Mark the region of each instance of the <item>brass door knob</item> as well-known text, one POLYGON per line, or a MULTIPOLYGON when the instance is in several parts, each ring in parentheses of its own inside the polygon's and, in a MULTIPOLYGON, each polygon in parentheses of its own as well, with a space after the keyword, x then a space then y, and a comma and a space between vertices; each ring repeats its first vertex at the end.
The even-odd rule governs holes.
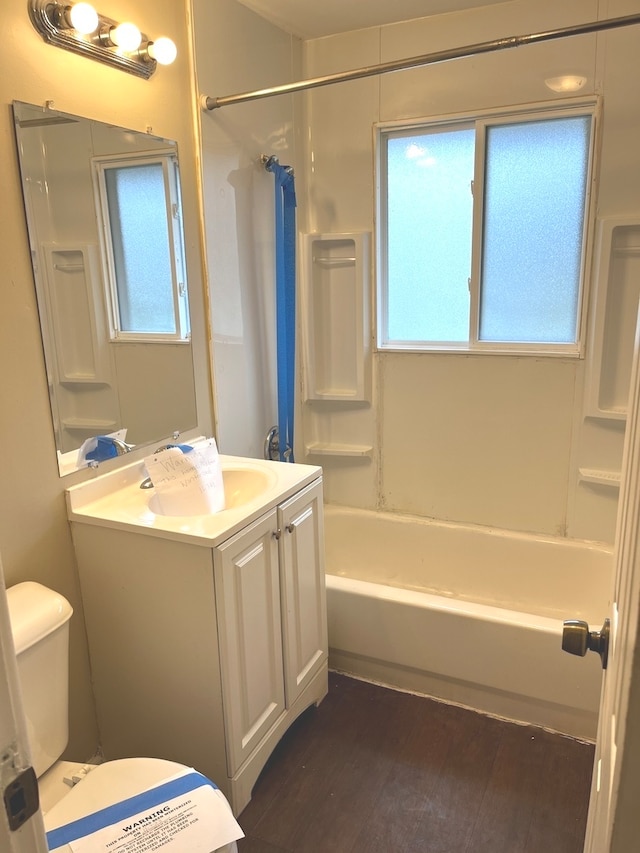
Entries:
POLYGON ((568 653, 584 657, 589 650, 597 652, 600 656, 602 663, 602 668, 606 669, 608 660, 610 621, 607 617, 600 631, 590 631, 588 623, 581 620, 567 620, 563 622, 562 649, 568 653))

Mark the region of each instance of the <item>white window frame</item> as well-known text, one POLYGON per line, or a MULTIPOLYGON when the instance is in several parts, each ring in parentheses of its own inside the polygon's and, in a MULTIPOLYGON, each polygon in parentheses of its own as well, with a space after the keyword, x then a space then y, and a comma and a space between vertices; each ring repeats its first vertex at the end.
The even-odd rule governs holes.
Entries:
POLYGON ((599 96, 577 98, 439 117, 378 123, 374 125, 374 147, 376 178, 376 349, 382 352, 500 353, 514 355, 553 356, 583 358, 586 337, 588 290, 596 209, 596 196, 602 104, 599 96), (480 276, 482 264, 483 212, 486 126, 539 120, 591 113, 589 153, 579 290, 577 305, 576 341, 568 343, 491 342, 479 340, 480 276), (468 342, 385 341, 382 334, 387 328, 387 201, 384 191, 387 185, 385 146, 384 138, 387 133, 395 131, 419 132, 423 129, 452 129, 466 126, 483 131, 476 135, 473 193, 473 228, 471 249, 469 335, 468 342))
POLYGON ((189 313, 181 197, 178 159, 173 149, 154 149, 153 151, 92 157, 92 163, 105 287, 105 296, 110 329, 111 342, 131 342, 188 344, 191 338, 189 313), (171 269, 174 320, 176 332, 172 333, 137 331, 126 331, 121 329, 117 282, 105 173, 109 168, 134 166, 156 163, 162 166, 164 180, 167 222, 169 227, 169 250, 171 269))

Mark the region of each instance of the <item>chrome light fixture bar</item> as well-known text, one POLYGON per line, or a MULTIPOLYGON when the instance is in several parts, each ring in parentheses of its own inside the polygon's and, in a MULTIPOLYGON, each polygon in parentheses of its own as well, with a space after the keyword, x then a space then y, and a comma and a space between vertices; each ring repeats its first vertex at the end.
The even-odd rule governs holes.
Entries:
POLYGON ((140 32, 140 41, 134 40, 129 47, 121 37, 123 30, 138 32, 136 27, 130 24, 122 26, 116 21, 100 13, 95 13, 95 28, 88 34, 74 27, 72 11, 79 5, 51 0, 29 0, 29 13, 32 24, 46 42, 147 79, 155 72, 158 62, 165 64, 172 62, 176 55, 175 46, 169 39, 161 38, 155 43, 144 34, 140 32), (170 47, 167 55, 156 49, 170 47))

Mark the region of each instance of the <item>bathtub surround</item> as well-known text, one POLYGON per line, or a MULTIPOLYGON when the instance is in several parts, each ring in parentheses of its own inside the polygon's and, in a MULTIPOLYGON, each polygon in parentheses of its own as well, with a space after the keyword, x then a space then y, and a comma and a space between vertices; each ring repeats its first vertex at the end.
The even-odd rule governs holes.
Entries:
MULTIPOLYGON (((295 170, 297 202, 300 206, 306 180, 300 165, 296 134, 303 134, 302 121, 292 96, 212 114, 199 110, 205 246, 211 309, 212 356, 215 378, 218 444, 222 453, 262 457, 265 438, 272 425, 277 423, 276 287, 275 278, 274 176, 265 170, 262 154, 272 154, 295 170)), ((267 78, 283 82, 301 75, 301 42, 233 0, 193 0, 195 66, 198 92, 230 90, 236 86, 252 88, 267 78)))
MULTIPOLYGON (((265 431, 274 423, 275 378, 272 201, 259 158, 264 149, 296 167, 301 246, 320 234, 324 242, 355 234, 374 236, 376 199, 372 128, 379 124, 464 115, 521 104, 554 103, 565 95, 550 92, 543 81, 570 69, 586 79, 580 97, 603 96, 604 118, 600 132, 597 219, 637 215, 635 152, 640 146, 640 122, 627 105, 634 92, 624 66, 633 64, 640 27, 630 26, 358 80, 200 113, 207 247, 213 302, 214 356, 222 452, 261 454, 265 431)), ((343 399, 307 394, 307 379, 330 364, 331 380, 353 372, 333 345, 334 323, 310 331, 306 315, 299 314, 300 352, 315 351, 316 364, 305 368, 305 398, 296 415, 296 459, 324 464, 328 502, 521 531, 613 542, 618 487, 614 477, 595 479, 583 472, 619 470, 623 426, 585 410, 585 361, 579 358, 407 352, 371 352, 376 305, 374 263, 363 288, 364 304, 339 298, 366 320, 361 351, 367 361, 364 395, 357 381, 336 387, 343 399)), ((199 92, 214 96, 258 89, 502 37, 510 33, 542 31, 637 13, 637 1, 571 0, 562 4, 523 0, 301 41, 232 0, 204 3, 194 0, 196 68, 199 92), (247 64, 241 58, 250 51, 257 61, 247 64), (224 18, 225 32, 214 24, 224 18)), ((305 264, 299 266, 299 294, 308 301, 311 273, 305 264)), ((598 228, 592 227, 591 248, 597 254, 598 228)), ((332 285, 322 293, 333 305, 332 285)))
MULTIPOLYGON (((326 500, 333 505, 436 520, 457 526, 612 544, 618 496, 617 479, 596 474, 619 471, 625 421, 600 416, 587 405, 591 376, 582 358, 432 352, 374 351, 368 363, 371 379, 364 394, 326 399, 307 394, 300 408, 297 457, 323 464, 326 500)), ((318 235, 336 243, 349 233, 375 235, 376 185, 372 131, 378 124, 463 116, 522 104, 551 103, 566 96, 550 93, 544 80, 571 71, 587 79, 580 96, 602 96, 604 118, 600 128, 597 220, 638 216, 639 189, 636 151, 640 149, 640 117, 629 105, 635 94, 624 64, 634 67, 640 33, 636 26, 400 72, 272 99, 283 107, 302 97, 305 135, 299 150, 307 186, 299 195, 301 241, 306 246, 318 235)), ((557 581, 576 582, 575 570, 560 562, 552 579, 534 565, 522 570, 508 561, 495 563, 501 579, 482 592, 473 586, 487 568, 467 572, 457 591, 467 602, 454 617, 446 583, 435 590, 436 599, 415 608, 406 602, 381 603, 379 590, 329 589, 334 665, 339 651, 374 677, 435 678, 421 685, 468 702, 467 689, 485 709, 495 709, 498 695, 521 720, 529 703, 546 725, 593 735, 600 673, 597 660, 560 662, 560 620, 574 617, 575 602, 558 592, 557 581), (467 643, 476 641, 480 610, 487 618, 481 630, 496 630, 479 660, 496 662, 492 672, 473 673, 463 653, 448 676, 449 660, 434 661, 411 630, 424 637, 425 622, 411 622, 428 611, 430 620, 451 620, 445 632, 464 631, 467 643), (544 647, 544 662, 530 682, 512 689, 504 651, 507 640, 530 660, 544 647), (385 618, 398 617, 388 635, 372 629, 384 605, 385 618), (500 597, 503 583, 521 587, 516 604, 500 597), (558 693, 549 692, 543 673, 551 664, 558 693), (388 640, 403 635, 407 641, 402 653, 388 640), (356 601, 363 615, 356 628, 352 616, 356 601), (567 673, 581 670, 576 683, 567 673)), ((303 72, 289 80, 315 77, 493 39, 515 32, 533 32, 638 12, 638 4, 627 0, 570 0, 564 3, 518 1, 313 39, 302 44, 303 72)), ((346 357, 336 359, 329 323, 310 326, 305 314, 301 329, 305 354, 312 351, 315 363, 303 379, 329 364, 332 379, 349 370, 346 357)), ((601 623, 611 584, 611 561, 606 556, 580 581, 595 625, 601 623)), ((288 82, 275 75, 259 74, 254 85, 236 75, 230 87, 212 77, 207 59, 196 51, 201 91, 217 96, 288 82)), ((265 100, 216 110, 218 127, 264 128, 265 100)), ((413 549, 405 542, 387 559, 391 566, 420 560, 420 543, 413 549)), ((362 292, 373 321, 376 310, 374 240, 371 275, 362 292)), ((310 305, 314 274, 305 264, 300 271, 301 294, 310 305)), ((349 555, 366 550, 369 535, 353 535, 349 555)), ((602 227, 593 221, 589 238, 595 260, 602 227)), ((430 589, 431 566, 420 565, 418 585, 430 589)), ((363 355, 374 342, 373 322, 366 324, 363 355)), ((619 337, 619 325, 613 319, 604 351, 619 337)), ((234 137, 239 150, 248 134, 234 137)), ((592 301, 589 323, 598 315, 592 301)), ((435 647, 454 648, 454 639, 435 647)), ((612 371, 614 388, 623 380, 612 371)), ((393 588, 395 599, 408 594, 393 588)), ((617 362, 630 358, 628 348, 617 362)))
MULTIPOLYGON (((304 402, 300 428, 309 445, 370 446, 372 457, 310 456, 324 465, 328 502, 522 531, 613 542, 618 487, 614 478, 596 480, 582 474, 592 470, 619 471, 623 430, 620 424, 584 409, 589 386, 584 359, 409 352, 373 352, 373 387, 367 402, 304 402)), ((628 175, 636 173, 633 140, 640 142, 640 120, 627 106, 633 94, 622 70, 623 62, 634 64, 639 28, 633 27, 475 57, 311 90, 304 96, 310 133, 304 153, 308 164, 307 233, 328 235, 356 231, 374 233, 376 198, 372 130, 377 124, 463 116, 474 112, 567 97, 550 93, 543 80, 569 67, 588 80, 579 95, 602 94, 604 110, 599 149, 598 219, 638 215, 638 185, 630 191, 628 175)), ((304 77, 310 78, 528 31, 543 30, 633 13, 638 3, 571 0, 563 3, 520 1, 316 39, 304 42, 304 77)), ((591 236, 594 259, 598 254, 598 231, 591 236)), ((607 352, 619 330, 614 319, 607 352)), ((375 307, 375 279, 372 275, 369 294, 375 307)), ((586 280, 593 286, 594 275, 590 270, 586 280)), ((618 363, 629 359, 629 348, 618 363)))

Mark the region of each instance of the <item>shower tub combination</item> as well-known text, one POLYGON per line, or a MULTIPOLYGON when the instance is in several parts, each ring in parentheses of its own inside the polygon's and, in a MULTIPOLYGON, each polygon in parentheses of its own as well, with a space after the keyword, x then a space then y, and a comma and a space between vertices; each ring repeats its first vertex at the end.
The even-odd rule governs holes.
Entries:
POLYGON ((595 739, 602 671, 599 657, 592 653, 583 660, 561 650, 562 621, 566 618, 580 618, 599 628, 607 612, 612 574, 612 548, 600 544, 429 520, 417 517, 327 505, 325 509, 325 543, 330 666, 339 671, 468 706, 495 715, 543 726, 580 738, 595 739))

